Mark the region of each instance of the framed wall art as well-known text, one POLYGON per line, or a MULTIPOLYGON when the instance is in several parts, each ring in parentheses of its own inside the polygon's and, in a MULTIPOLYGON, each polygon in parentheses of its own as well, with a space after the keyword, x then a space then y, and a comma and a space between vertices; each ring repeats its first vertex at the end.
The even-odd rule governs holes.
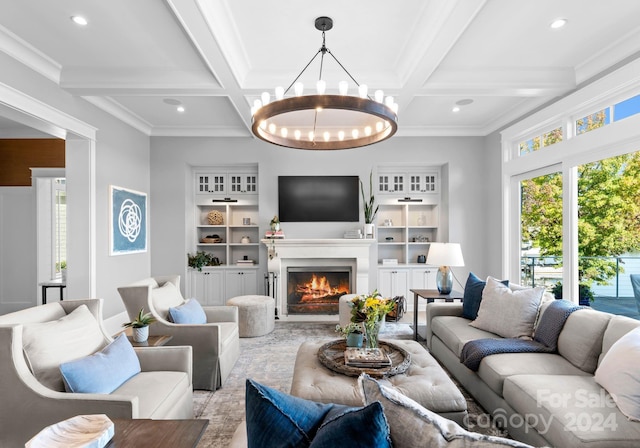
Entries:
POLYGON ((110 255, 118 255, 147 252, 147 194, 140 192, 124 188, 110 185, 110 255))

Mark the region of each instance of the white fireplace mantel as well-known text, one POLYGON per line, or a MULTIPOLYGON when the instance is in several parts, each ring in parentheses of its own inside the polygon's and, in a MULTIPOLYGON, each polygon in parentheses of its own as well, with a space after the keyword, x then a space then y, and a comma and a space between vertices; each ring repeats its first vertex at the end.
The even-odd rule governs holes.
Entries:
POLYGON ((287 268, 295 266, 314 266, 330 264, 343 263, 354 267, 355 276, 354 293, 361 294, 366 294, 369 287, 369 270, 371 245, 375 243, 375 239, 263 239, 261 243, 266 244, 269 256, 268 263, 268 271, 277 275, 279 282, 276 291, 276 306, 281 316, 286 316, 286 290, 287 268))

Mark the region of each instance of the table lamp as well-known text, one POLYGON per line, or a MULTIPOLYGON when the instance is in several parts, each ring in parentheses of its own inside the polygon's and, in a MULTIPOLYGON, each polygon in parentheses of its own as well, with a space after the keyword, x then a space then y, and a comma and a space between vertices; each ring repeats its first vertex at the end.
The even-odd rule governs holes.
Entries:
POLYGON ((437 287, 440 294, 447 294, 451 293, 453 284, 453 278, 450 266, 464 266, 464 261, 461 249, 460 244, 456 243, 431 243, 429 249, 426 263, 435 266, 439 266, 436 278, 437 287))

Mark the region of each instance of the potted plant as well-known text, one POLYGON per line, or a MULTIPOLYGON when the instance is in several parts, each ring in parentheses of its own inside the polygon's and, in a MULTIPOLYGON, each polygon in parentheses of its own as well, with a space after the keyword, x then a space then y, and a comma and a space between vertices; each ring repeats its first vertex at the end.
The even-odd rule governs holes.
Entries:
MULTIPOLYGON (((594 295, 590 288, 589 284, 583 283, 579 283, 579 305, 584 306, 590 306, 590 302, 594 300, 594 295)), ((562 282, 557 282, 550 291, 556 299, 563 299, 562 290, 562 282)))
POLYGON ((360 348, 363 344, 363 334, 361 325, 353 322, 348 322, 350 323, 343 327, 338 324, 335 329, 336 332, 341 333, 346 340, 347 347, 355 347, 360 348))
POLYGON ((156 321, 156 320, 151 313, 144 313, 144 308, 141 308, 137 317, 133 321, 122 324, 124 328, 132 328, 132 334, 134 342, 144 342, 148 339, 149 333, 149 325, 156 321))
POLYGON ((364 190, 364 186, 362 181, 360 178, 360 187, 363 203, 363 210, 365 222, 364 232, 365 236, 370 235, 373 239, 374 231, 374 218, 377 213, 379 206, 374 207, 375 203, 375 197, 373 191, 372 171, 370 172, 369 187, 369 199, 367 200, 364 190))
POLYGON ((195 255, 188 254, 188 266, 201 271, 203 266, 216 266, 220 264, 217 258, 206 252, 202 251, 198 251, 195 255))

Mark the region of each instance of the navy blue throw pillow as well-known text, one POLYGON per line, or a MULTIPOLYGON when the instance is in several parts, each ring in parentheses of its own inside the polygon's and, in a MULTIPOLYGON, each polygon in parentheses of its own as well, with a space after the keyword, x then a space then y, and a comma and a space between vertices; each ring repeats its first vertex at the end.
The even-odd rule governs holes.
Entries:
MULTIPOLYGON (((472 320, 476 320, 482 297, 482 293, 487 282, 479 278, 475 274, 470 273, 465 286, 463 297, 463 310, 462 317, 472 320)), ((508 287, 509 285, 509 280, 504 280, 500 282, 508 287)))
POLYGON ((266 448, 307 447, 311 448, 358 447, 391 447, 388 425, 381 405, 377 402, 361 408, 335 404, 323 404, 292 396, 247 379, 246 384, 246 421, 248 441, 248 448, 266 448))

